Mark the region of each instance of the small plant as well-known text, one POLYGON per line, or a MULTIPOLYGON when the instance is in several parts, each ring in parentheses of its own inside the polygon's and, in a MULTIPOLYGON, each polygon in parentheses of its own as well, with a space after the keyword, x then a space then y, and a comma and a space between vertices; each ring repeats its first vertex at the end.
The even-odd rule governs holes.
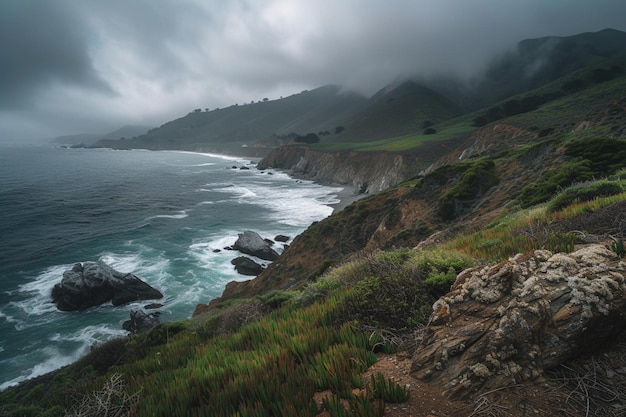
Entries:
POLYGON ((361 394, 360 395, 354 396, 347 400, 341 400, 336 396, 324 397, 322 401, 322 409, 328 412, 331 417, 380 417, 384 415, 384 402, 379 400, 370 401, 371 399, 361 394))
POLYGON ((619 257, 620 258, 624 258, 625 255, 626 257, 626 248, 625 248, 623 240, 619 239, 619 240, 614 241, 611 246, 611 248, 619 257))
POLYGON ((372 394, 374 398, 383 400, 388 403, 400 403, 408 401, 410 394, 408 387, 403 387, 391 379, 385 379, 384 375, 380 373, 371 375, 371 384, 372 394))

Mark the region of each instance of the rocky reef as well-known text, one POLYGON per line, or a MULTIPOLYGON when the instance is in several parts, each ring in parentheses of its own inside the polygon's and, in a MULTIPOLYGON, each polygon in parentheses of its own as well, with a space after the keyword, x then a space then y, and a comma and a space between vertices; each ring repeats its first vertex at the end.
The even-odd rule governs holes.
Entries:
POLYGON ((58 309, 62 311, 75 311, 82 310, 111 301, 116 306, 140 300, 161 299, 163 294, 131 273, 120 273, 102 261, 77 263, 71 269, 64 272, 61 282, 54 286, 51 296, 58 309))
POLYGON ((414 354, 411 373, 418 379, 436 384, 448 398, 466 399, 474 393, 538 378, 547 370, 583 353, 594 351, 626 329, 626 264, 612 251, 602 244, 587 246, 569 254, 538 250, 526 255, 519 255, 497 265, 472 268, 459 274, 449 293, 435 302, 423 341, 414 354))

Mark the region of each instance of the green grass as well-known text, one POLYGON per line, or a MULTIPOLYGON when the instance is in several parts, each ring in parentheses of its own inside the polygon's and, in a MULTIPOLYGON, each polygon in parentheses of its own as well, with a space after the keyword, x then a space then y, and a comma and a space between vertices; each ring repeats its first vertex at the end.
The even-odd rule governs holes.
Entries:
POLYGON ((400 152, 418 149, 429 142, 439 142, 467 136, 476 128, 470 127, 470 121, 467 116, 461 116, 432 126, 438 131, 434 134, 428 135, 421 133, 414 133, 396 137, 373 141, 355 142, 321 142, 317 144, 311 145, 311 149, 327 152, 352 151, 363 152, 400 152))

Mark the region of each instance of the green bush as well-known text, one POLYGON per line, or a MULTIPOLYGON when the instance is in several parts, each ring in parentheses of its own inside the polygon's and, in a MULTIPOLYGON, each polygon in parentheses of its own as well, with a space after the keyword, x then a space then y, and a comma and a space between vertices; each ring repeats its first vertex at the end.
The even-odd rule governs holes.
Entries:
POLYGON ((576 182, 588 181, 594 178, 594 171, 591 161, 587 160, 577 160, 563 165, 557 169, 550 170, 545 174, 539 180, 524 187, 517 196, 517 200, 522 208, 527 208, 537 204, 544 203, 553 197, 560 189, 568 186, 576 182))
POLYGON ((499 180, 495 172, 495 166, 494 162, 490 160, 476 162, 468 166, 468 167, 454 187, 440 197, 438 213, 444 220, 451 220, 462 214, 476 199, 484 194, 492 187, 498 184, 499 180))
POLYGON ((560 189, 568 187, 575 183, 589 181, 599 178, 609 177, 617 172, 621 172, 626 165, 626 141, 607 138, 594 138, 570 143, 565 146, 565 153, 571 160, 557 168, 548 171, 537 181, 523 188, 517 196, 517 200, 521 207, 525 208, 548 201, 556 195, 560 189))
POLYGON ((606 180, 598 181, 579 184, 570 187, 564 190, 552 199, 548 205, 548 212, 555 212, 577 202, 584 202, 593 200, 599 197, 605 197, 619 194, 624 191, 622 185, 616 182, 606 180))
MULTIPOLYGON (((401 249, 402 250, 385 251, 361 260, 358 268, 351 267, 351 272, 359 271, 360 277, 350 277, 351 283, 345 301, 346 315, 368 325, 399 330, 404 330, 413 328, 427 319, 431 312, 431 307, 436 298, 449 291, 449 287, 460 271, 474 264, 474 259, 455 251, 420 251, 401 249)), ((337 272, 342 273, 340 267, 337 272)))

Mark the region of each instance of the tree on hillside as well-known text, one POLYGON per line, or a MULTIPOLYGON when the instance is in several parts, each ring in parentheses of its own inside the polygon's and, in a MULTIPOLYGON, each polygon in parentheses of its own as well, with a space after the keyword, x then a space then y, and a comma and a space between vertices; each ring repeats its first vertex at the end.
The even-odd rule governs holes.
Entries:
POLYGON ((318 143, 320 140, 318 136, 314 133, 309 133, 304 136, 297 136, 294 140, 294 142, 311 144, 314 143, 318 143))

